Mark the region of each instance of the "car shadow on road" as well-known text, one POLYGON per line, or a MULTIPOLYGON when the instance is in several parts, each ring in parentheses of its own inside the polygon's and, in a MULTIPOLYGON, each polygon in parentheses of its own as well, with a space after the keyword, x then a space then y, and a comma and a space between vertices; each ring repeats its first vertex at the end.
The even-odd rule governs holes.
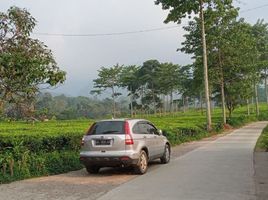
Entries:
MULTIPOLYGON (((133 167, 113 167, 115 168, 109 167, 103 167, 105 168, 101 168, 98 174, 89 174, 86 170, 85 168, 81 170, 77 171, 73 171, 73 172, 65 174, 65 176, 70 177, 83 177, 87 176, 96 177, 104 177, 120 175, 124 175, 135 176, 134 170, 133 167)), ((149 172, 154 169, 161 165, 160 161, 156 160, 158 161, 153 161, 149 163, 149 165, 148 172, 149 172)))

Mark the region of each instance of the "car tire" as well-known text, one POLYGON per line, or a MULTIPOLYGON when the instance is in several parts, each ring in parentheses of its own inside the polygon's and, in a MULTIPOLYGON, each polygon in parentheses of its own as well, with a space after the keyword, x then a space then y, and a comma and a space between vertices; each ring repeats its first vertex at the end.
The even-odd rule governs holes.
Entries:
POLYGON ((86 166, 86 169, 89 174, 97 174, 99 172, 100 168, 101 167, 95 166, 86 166))
POLYGON ((170 147, 167 143, 165 146, 165 150, 163 155, 160 159, 162 164, 166 164, 169 163, 170 159, 170 154, 171 150, 170 152, 170 147))
POLYGON ((147 154, 143 149, 140 153, 139 159, 137 165, 135 167, 135 173, 138 174, 145 174, 148 168, 148 156, 147 154))

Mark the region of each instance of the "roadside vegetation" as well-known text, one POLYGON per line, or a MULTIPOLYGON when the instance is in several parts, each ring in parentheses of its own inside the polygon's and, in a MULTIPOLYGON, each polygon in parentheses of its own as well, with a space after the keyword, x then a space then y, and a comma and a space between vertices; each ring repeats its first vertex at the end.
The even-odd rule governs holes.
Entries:
POLYGON ((268 125, 262 132, 262 133, 257 142, 255 150, 258 151, 264 151, 268 152, 268 125))
MULTIPOLYGON (((79 162, 79 152, 81 139, 94 120, 69 120, 57 121, 37 122, 33 124, 28 122, 17 122, 13 121, 0 123, 0 183, 6 183, 11 181, 40 176, 56 174, 81 169, 82 165, 79 162)), ((206 117, 197 110, 190 110, 184 113, 182 112, 158 116, 150 115, 136 116, 140 118, 145 118, 155 123, 158 128, 163 130, 173 145, 200 139, 222 132, 224 130, 224 126, 221 121, 221 112, 219 108, 213 109, 213 131, 209 133, 206 129, 206 117)), ((255 114, 247 116, 247 107, 242 107, 237 109, 233 117, 227 121, 234 127, 238 127, 250 122, 259 120, 255 114)), ((268 106, 262 105, 260 110, 266 110, 268 106)), ((268 119, 268 115, 262 117, 268 119)))

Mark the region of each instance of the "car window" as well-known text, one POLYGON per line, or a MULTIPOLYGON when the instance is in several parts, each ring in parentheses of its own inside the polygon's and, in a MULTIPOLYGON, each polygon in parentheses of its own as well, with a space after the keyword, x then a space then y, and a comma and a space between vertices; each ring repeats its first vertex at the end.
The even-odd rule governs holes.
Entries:
POLYGON ((148 128, 146 123, 139 123, 139 127, 141 135, 142 134, 149 134, 148 128))
POLYGON ((147 130, 149 133, 150 134, 157 134, 158 136, 158 131, 157 130, 152 124, 148 123, 147 124, 147 130))
POLYGON ((135 124, 132 130, 134 132, 132 133, 141 134, 149 134, 148 129, 146 122, 139 122, 135 124))
POLYGON ((92 128, 91 127, 88 133, 90 135, 95 135, 112 134, 124 134, 124 122, 122 121, 101 121, 103 122, 98 122, 94 124, 92 128))
POLYGON ((132 132, 136 134, 141 134, 140 127, 139 128, 139 123, 136 123, 133 127, 132 132))

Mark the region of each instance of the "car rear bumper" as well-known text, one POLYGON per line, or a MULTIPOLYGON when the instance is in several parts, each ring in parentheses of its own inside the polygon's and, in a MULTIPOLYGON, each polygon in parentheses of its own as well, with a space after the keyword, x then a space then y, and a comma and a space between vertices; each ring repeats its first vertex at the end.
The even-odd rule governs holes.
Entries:
POLYGON ((86 166, 92 166, 94 165, 102 167, 109 167, 124 166, 128 166, 135 165, 138 163, 138 159, 133 159, 127 156, 117 157, 91 157, 81 156, 80 154, 80 162, 86 166))
POLYGON ((105 167, 124 166, 128 166, 135 165, 137 164, 139 159, 139 155, 132 151, 117 151, 113 152, 109 151, 109 152, 86 151, 82 151, 81 153, 80 151, 80 162, 85 165, 88 166, 96 165, 98 166, 105 167))

